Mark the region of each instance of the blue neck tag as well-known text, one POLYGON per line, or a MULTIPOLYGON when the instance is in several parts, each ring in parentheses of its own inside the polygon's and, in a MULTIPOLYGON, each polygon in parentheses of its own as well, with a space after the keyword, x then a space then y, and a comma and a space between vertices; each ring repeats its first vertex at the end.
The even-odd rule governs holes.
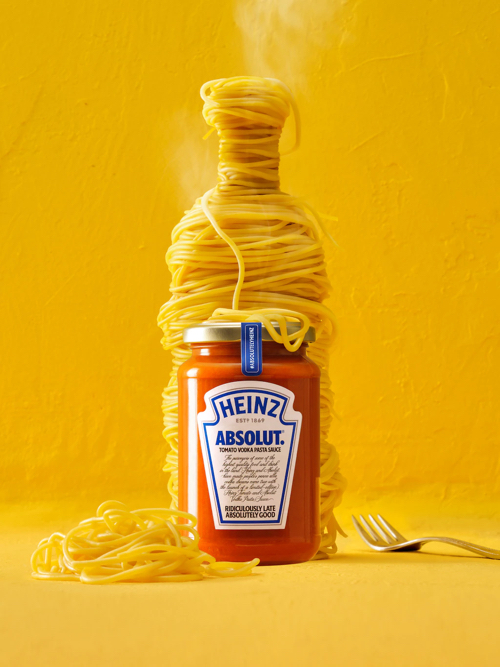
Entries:
POLYGON ((262 323, 258 322, 254 323, 244 322, 241 325, 241 363, 242 373, 247 376, 259 376, 262 372, 262 323))

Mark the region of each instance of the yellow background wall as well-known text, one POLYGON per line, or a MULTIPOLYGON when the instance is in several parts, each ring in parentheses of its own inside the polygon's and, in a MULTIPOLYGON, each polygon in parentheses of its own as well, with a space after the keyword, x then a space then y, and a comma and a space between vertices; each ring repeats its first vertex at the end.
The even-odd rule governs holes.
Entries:
POLYGON ((302 149, 282 161, 283 189, 304 196, 320 211, 339 218, 329 226, 340 247, 326 246, 334 288, 330 305, 338 315, 339 337, 331 360, 339 417, 332 434, 340 452, 351 498, 430 489, 439 499, 499 497, 500 320, 499 315, 500 183, 500 14, 496 0, 375 0, 357 1, 121 0, 44 3, 20 0, 2 8, 0 73, 1 265, 7 286, 2 292, 1 450, 0 498, 45 500, 74 495, 100 500, 145 490, 166 503, 160 396, 170 366, 155 323, 158 309, 168 297, 168 274, 163 260, 172 227, 192 201, 215 183, 217 141, 213 135, 205 142, 198 89, 205 80, 242 74, 279 76, 294 89, 303 118, 302 149))

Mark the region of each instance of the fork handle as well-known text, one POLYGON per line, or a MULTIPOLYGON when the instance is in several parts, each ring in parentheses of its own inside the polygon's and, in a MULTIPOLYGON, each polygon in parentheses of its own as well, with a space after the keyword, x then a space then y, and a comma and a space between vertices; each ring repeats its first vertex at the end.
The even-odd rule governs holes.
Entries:
POLYGON ((495 550, 478 545, 453 538, 443 537, 425 537, 411 542, 423 544, 433 541, 444 543, 461 548, 488 558, 496 559, 500 559, 500 551, 495 550))

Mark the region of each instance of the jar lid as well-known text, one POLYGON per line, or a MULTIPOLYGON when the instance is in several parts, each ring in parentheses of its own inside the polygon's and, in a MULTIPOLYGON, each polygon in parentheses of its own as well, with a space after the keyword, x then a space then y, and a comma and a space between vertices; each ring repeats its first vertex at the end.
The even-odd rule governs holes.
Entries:
MULTIPOLYGON (((206 324, 185 328, 183 332, 183 339, 184 343, 218 342, 235 342, 241 340, 241 322, 215 322, 210 324, 206 324)), ((304 342, 314 342, 316 338, 315 328, 310 327, 303 338, 304 342)), ((287 325, 287 332, 289 336, 299 331, 302 326, 298 323, 289 323, 287 325)), ((262 327, 262 341, 274 341, 264 325, 262 327)), ((275 330, 280 333, 279 325, 275 322, 273 324, 275 330)))

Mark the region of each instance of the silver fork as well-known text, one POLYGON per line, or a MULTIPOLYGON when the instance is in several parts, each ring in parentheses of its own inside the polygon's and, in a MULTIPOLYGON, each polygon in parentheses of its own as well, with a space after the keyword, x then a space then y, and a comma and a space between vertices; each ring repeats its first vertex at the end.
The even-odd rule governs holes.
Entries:
POLYGON ((369 547, 379 552, 392 551, 414 551, 418 550, 425 544, 432 541, 440 542, 452 545, 472 552, 491 559, 500 559, 500 551, 448 537, 426 537, 409 540, 406 538, 387 522, 379 513, 376 520, 371 514, 368 515, 371 525, 361 514, 358 521, 353 515, 352 518, 355 528, 360 536, 369 547))

